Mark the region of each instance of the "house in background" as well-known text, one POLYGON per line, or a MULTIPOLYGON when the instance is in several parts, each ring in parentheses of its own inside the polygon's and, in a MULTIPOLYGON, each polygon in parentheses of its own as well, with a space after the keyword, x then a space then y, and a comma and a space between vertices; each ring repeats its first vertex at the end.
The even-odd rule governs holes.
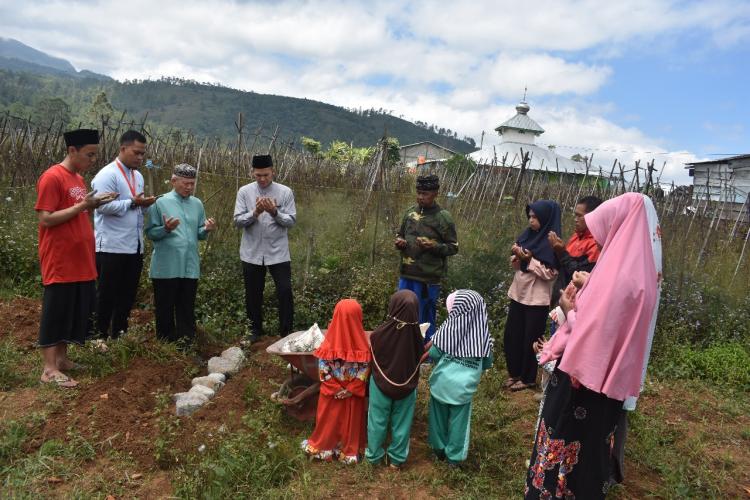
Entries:
POLYGON ((709 199, 720 212, 723 218, 748 222, 750 207, 748 203, 748 194, 750 190, 750 153, 721 159, 690 163, 686 164, 689 174, 693 179, 693 194, 697 208, 709 199))
POLYGON ((456 155, 462 155, 460 153, 428 141, 425 141, 407 145, 400 146, 400 156, 402 164, 409 169, 413 169, 417 167, 426 168, 438 165, 456 155))

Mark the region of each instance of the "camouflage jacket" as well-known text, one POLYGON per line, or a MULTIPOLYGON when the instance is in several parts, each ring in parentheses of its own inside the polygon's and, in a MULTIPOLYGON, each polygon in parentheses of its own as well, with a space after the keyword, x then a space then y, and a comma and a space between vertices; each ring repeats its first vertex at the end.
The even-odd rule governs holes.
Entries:
POLYGON ((398 235, 407 241, 407 247, 401 251, 401 258, 400 273, 402 277, 432 284, 438 283, 447 274, 447 257, 456 254, 458 250, 458 245, 455 225, 449 212, 436 204, 431 207, 423 209, 416 205, 409 208, 405 214, 398 235), (437 246, 430 249, 422 249, 417 242, 417 238, 426 238, 437 242, 437 246))

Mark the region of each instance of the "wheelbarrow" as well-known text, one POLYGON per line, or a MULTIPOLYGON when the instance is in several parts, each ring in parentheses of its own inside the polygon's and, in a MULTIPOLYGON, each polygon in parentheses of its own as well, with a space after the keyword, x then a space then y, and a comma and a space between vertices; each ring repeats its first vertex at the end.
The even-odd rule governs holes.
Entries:
MULTIPOLYGON (((312 352, 282 352, 282 346, 288 341, 302 335, 306 331, 297 331, 283 338, 267 347, 265 352, 279 356, 290 364, 290 376, 281 385, 278 391, 272 395, 272 399, 284 405, 288 414, 294 418, 301 421, 314 420, 316 413, 318 396, 320 385, 318 370, 318 360, 312 352)), ((322 330, 324 336, 327 330, 322 330)))
MULTIPOLYGON (((281 385, 278 391, 273 394, 271 398, 285 406, 287 413, 292 417, 300 421, 306 421, 315 419, 320 386, 318 358, 311 352, 282 352, 282 346, 288 341, 302 335, 306 331, 297 331, 283 338, 267 347, 265 352, 279 356, 290 364, 290 376, 281 385)), ((324 336, 328 330, 321 330, 324 336)), ((365 331, 366 335, 370 335, 371 331, 365 331)))

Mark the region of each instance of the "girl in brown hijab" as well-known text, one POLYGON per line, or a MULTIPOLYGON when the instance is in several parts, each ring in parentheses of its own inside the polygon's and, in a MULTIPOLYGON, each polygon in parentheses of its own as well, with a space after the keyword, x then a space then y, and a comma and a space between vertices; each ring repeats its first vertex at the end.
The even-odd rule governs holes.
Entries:
POLYGON ((390 420, 391 441, 387 451, 387 459, 392 467, 399 468, 408 458, 410 431, 413 419, 420 364, 424 353, 423 340, 419 327, 419 300, 411 290, 401 290, 392 295, 390 300, 387 321, 374 330, 370 338, 374 368, 369 386, 368 441, 365 457, 370 463, 380 463, 386 455, 383 446, 388 430, 390 420))

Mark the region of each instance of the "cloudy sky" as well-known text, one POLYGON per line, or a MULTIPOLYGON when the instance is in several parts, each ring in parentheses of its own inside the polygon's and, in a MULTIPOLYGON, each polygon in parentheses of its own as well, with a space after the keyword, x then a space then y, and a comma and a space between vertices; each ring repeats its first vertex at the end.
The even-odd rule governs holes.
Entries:
POLYGON ((180 76, 259 92, 310 98, 348 107, 385 108, 404 118, 432 123, 475 138, 478 144, 485 130, 484 146, 500 142, 493 128, 516 112, 514 108, 527 86, 531 115, 546 131, 537 142, 556 145, 559 154, 594 153, 594 163, 609 166, 615 156, 625 162, 655 159, 658 167, 667 162, 663 179, 685 182, 684 162, 749 152, 750 1, 679 2, 660 0, 605 2, 591 0, 410 2, 262 1, 70 1, 0 2, 0 36, 15 38, 42 51, 70 60, 78 69, 88 69, 122 79, 180 76))

